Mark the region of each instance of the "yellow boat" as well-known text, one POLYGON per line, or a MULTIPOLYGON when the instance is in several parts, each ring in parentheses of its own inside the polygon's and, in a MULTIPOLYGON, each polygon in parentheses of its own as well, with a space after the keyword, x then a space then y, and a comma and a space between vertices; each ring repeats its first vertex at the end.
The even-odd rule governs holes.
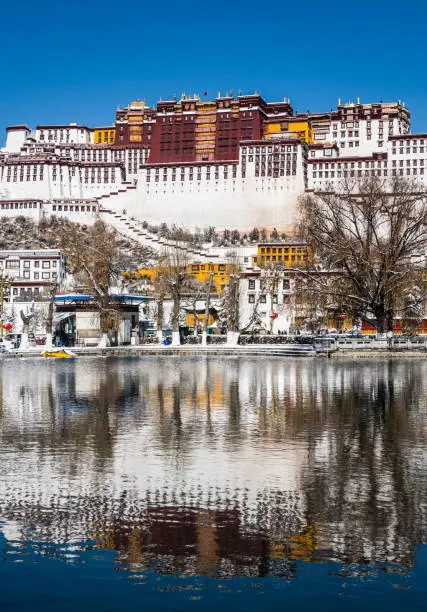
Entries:
POLYGON ((46 350, 41 353, 41 356, 45 358, 70 358, 75 356, 72 352, 64 350, 65 349, 60 349, 56 350, 46 350))

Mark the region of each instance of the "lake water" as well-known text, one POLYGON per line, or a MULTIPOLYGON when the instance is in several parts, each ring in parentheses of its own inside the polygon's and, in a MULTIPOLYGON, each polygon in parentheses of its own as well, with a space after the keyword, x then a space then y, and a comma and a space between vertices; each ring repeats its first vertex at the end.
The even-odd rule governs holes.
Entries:
POLYGON ((196 610, 311 610, 426 610, 427 593, 427 361, 346 361, 269 358, 150 357, 140 358, 53 360, 4 360, 0 362, 0 610, 39 611, 196 610))

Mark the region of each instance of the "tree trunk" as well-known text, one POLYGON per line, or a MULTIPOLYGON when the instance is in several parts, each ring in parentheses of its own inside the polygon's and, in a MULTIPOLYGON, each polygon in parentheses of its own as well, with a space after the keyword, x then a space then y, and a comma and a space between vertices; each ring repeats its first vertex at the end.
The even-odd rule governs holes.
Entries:
POLYGON ((195 300, 193 304, 193 311, 194 325, 193 336, 196 337, 197 337, 198 333, 198 324, 199 322, 197 310, 197 301, 195 300))
POLYGON ((210 273, 209 282, 205 303, 205 314, 203 331, 202 336, 202 345, 205 346, 207 345, 207 331, 209 320, 210 299, 210 295, 212 287, 213 279, 214 276, 213 273, 210 273))
POLYGON ((157 334, 157 338, 159 342, 162 342, 163 338, 163 328, 164 306, 164 302, 163 304, 164 297, 161 293, 157 301, 157 315, 156 320, 157 334))
POLYGON ((98 344, 98 348, 104 348, 109 346, 108 332, 102 332, 102 335, 99 343, 98 344))
POLYGON ((374 311, 374 313, 376 324, 376 329, 378 334, 382 335, 385 333, 386 329, 386 315, 385 317, 384 309, 380 307, 374 311))
POLYGON ((240 334, 239 331, 227 331, 227 343, 226 341, 227 346, 237 346, 238 344, 240 334))
POLYGON ((394 322, 393 313, 390 311, 389 310, 386 316, 387 328, 389 330, 393 330, 393 324, 394 322))
POLYGON ((47 332, 45 346, 45 350, 51 350, 53 347, 53 339, 52 334, 51 332, 47 332))
POLYGON ((179 331, 172 331, 172 341, 171 346, 180 346, 181 344, 180 335, 179 331))
POLYGON ((229 312, 227 318, 227 325, 228 331, 239 332, 239 292, 238 279, 230 278, 229 287, 229 293, 228 306, 229 312))
POLYGON ((54 305, 52 297, 49 302, 47 315, 46 322, 46 335, 45 350, 51 350, 53 346, 53 327, 54 305))
POLYGON ((273 316, 274 297, 273 293, 271 293, 269 297, 270 299, 270 312, 268 313, 269 319, 269 331, 271 335, 273 332, 273 324, 274 320, 272 314, 273 316))
POLYGON ((173 292, 173 296, 172 294, 173 299, 172 318, 172 346, 178 346, 181 344, 180 339, 179 327, 180 307, 180 295, 178 291, 175 286, 173 292))
POLYGON ((21 340, 19 348, 19 350, 29 350, 30 348, 28 333, 28 326, 26 326, 26 330, 24 326, 24 329, 21 336, 21 340))

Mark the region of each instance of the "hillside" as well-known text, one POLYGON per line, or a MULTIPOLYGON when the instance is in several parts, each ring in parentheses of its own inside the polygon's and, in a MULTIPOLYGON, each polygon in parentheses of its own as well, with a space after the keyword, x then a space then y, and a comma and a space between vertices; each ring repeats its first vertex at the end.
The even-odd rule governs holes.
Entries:
MULTIPOLYGON (((21 216, 14 219, 0 218, 0 248, 9 250, 16 249, 60 248, 63 237, 72 226, 76 226, 84 233, 86 226, 79 224, 75 224, 68 220, 53 217, 43 220, 38 224, 26 217, 21 216)), ((128 264, 127 269, 131 271, 154 262, 155 254, 153 250, 140 244, 133 240, 120 234, 116 234, 117 245, 121 253, 122 258, 126 260, 128 264)))

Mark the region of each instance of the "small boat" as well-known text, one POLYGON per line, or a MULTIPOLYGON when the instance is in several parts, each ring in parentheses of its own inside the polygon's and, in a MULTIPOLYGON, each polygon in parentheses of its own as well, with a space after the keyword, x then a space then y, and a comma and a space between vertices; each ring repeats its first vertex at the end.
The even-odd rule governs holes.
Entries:
POLYGON ((70 351, 69 351, 65 349, 62 348, 58 349, 54 349, 46 350, 41 353, 41 356, 45 358, 68 358, 75 357, 75 354, 70 351))

